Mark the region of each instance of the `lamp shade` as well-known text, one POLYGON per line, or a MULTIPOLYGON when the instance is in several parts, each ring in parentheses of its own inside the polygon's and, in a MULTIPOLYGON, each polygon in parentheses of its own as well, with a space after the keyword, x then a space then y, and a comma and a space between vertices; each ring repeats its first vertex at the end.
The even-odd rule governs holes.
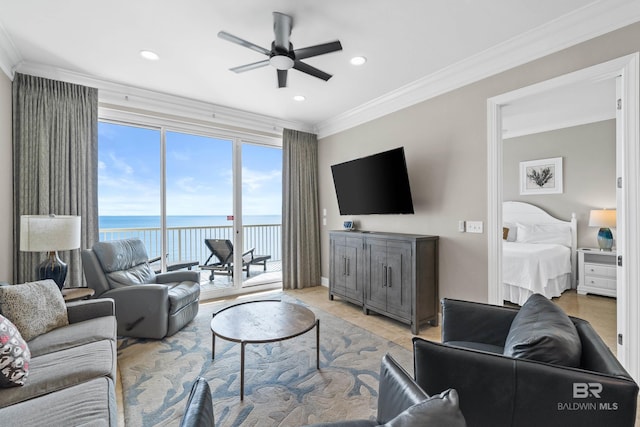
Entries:
POLYGON ((81 217, 77 216, 35 215, 23 215, 20 219, 20 250, 27 252, 46 252, 68 250, 76 249, 80 247, 81 241, 81 217))
POLYGON ((604 209, 600 210, 590 210, 589 223, 588 225, 592 227, 611 228, 616 226, 616 210, 614 209, 611 210, 604 209))

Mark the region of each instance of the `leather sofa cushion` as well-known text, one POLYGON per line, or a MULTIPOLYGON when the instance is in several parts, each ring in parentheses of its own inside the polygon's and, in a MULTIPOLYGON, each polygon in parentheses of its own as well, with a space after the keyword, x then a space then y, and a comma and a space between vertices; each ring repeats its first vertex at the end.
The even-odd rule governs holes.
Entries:
POLYGON ((183 308, 192 303, 199 300, 200 290, 199 283, 187 281, 183 282, 165 284, 170 287, 168 292, 169 304, 169 314, 175 314, 183 308))
POLYGON ((539 361, 563 366, 574 367, 580 366, 581 354, 582 349, 580 337, 573 323, 560 307, 540 294, 533 294, 525 303, 514 318, 505 343, 504 355, 516 358, 521 358, 539 361))
POLYGON ((477 350, 497 354, 504 354, 504 347, 499 346, 495 345, 477 342, 463 341, 447 341, 446 345, 463 348, 477 350))
POLYGON ((459 408, 457 392, 453 389, 449 389, 422 402, 414 405, 404 411, 390 421, 383 425, 385 427, 426 427, 431 426, 466 427, 466 422, 459 408))
POLYGON ((457 392, 453 389, 449 389, 437 395, 432 396, 419 403, 413 405, 406 409, 391 420, 384 424, 378 424, 374 421, 370 420, 355 420, 340 422, 320 423, 311 425, 306 427, 364 427, 368 426, 389 427, 438 427, 442 426, 451 427, 466 427, 466 422, 464 417, 459 408, 459 400, 457 392))
POLYGON ((99 242, 93 245, 93 251, 99 260, 104 272, 108 273, 116 271, 126 270, 130 268, 148 262, 148 256, 143 242, 138 239, 127 239, 123 240, 99 242))
POLYGON ((106 274, 107 279, 111 288, 117 288, 125 286, 147 284, 155 283, 155 273, 147 263, 128 268, 127 270, 115 271, 106 274))

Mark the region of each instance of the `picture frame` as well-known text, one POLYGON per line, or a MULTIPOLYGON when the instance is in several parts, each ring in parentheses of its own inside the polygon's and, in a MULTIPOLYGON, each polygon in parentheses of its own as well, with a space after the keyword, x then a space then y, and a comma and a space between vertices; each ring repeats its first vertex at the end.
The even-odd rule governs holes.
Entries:
POLYGON ((520 195, 553 194, 559 194, 563 193, 563 157, 551 158, 527 161, 520 162, 520 195))

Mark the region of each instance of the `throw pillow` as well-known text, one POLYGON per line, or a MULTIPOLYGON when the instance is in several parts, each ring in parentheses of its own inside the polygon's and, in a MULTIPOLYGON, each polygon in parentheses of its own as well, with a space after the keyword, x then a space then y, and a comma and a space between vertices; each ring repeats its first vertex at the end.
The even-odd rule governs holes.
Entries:
POLYGON ((562 309, 542 295, 534 294, 526 301, 513 320, 507 337, 503 354, 510 357, 528 359, 570 367, 579 367, 581 358, 581 340, 574 324, 562 309))
POLYGON ((466 427, 466 422, 459 408, 459 401, 457 392, 452 388, 438 395, 435 395, 424 401, 410 407, 382 426, 385 427, 424 427, 433 426, 466 427))
POLYGON ((0 387, 4 388, 23 385, 28 375, 29 364, 30 360, 30 352, 26 343, 15 326, 4 316, 0 315, 0 387))
POLYGON ((0 286, 0 312, 16 326, 25 340, 29 341, 34 338, 49 331, 69 324, 64 300, 59 288, 53 280, 47 280, 39 281, 10 286, 0 286))
POLYGON ((503 240, 507 240, 508 239, 509 229, 508 227, 503 227, 503 240))

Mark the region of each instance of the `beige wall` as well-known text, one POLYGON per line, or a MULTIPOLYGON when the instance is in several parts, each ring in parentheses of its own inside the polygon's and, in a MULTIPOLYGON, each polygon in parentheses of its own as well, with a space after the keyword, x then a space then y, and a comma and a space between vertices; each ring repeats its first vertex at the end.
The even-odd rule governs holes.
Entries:
POLYGON ((328 246, 328 230, 340 228, 343 219, 339 214, 329 165, 398 146, 405 146, 411 184, 415 202, 416 214, 404 216, 356 216, 362 229, 395 231, 439 235, 441 239, 440 250, 440 296, 482 301, 487 301, 488 289, 487 279, 488 265, 486 232, 482 234, 458 233, 457 228, 458 220, 482 220, 486 227, 487 215, 487 118, 486 103, 488 98, 638 51, 640 47, 640 24, 635 24, 483 80, 346 131, 320 139, 319 145, 320 208, 327 210, 326 225, 322 227, 322 276, 329 277, 328 246))
POLYGON ((4 73, 0 72, 0 281, 13 282, 13 226, 12 213, 13 209, 12 170, 12 106, 11 81, 4 73))
POLYGON ((508 139, 503 142, 503 199, 531 203, 544 209, 552 215, 567 220, 575 213, 578 220, 578 247, 597 247, 597 228, 588 227, 589 211, 595 209, 616 207, 616 164, 615 119, 600 122, 508 139), (519 162, 554 157, 563 157, 563 184, 564 190, 562 194, 537 195, 519 195, 519 162))

